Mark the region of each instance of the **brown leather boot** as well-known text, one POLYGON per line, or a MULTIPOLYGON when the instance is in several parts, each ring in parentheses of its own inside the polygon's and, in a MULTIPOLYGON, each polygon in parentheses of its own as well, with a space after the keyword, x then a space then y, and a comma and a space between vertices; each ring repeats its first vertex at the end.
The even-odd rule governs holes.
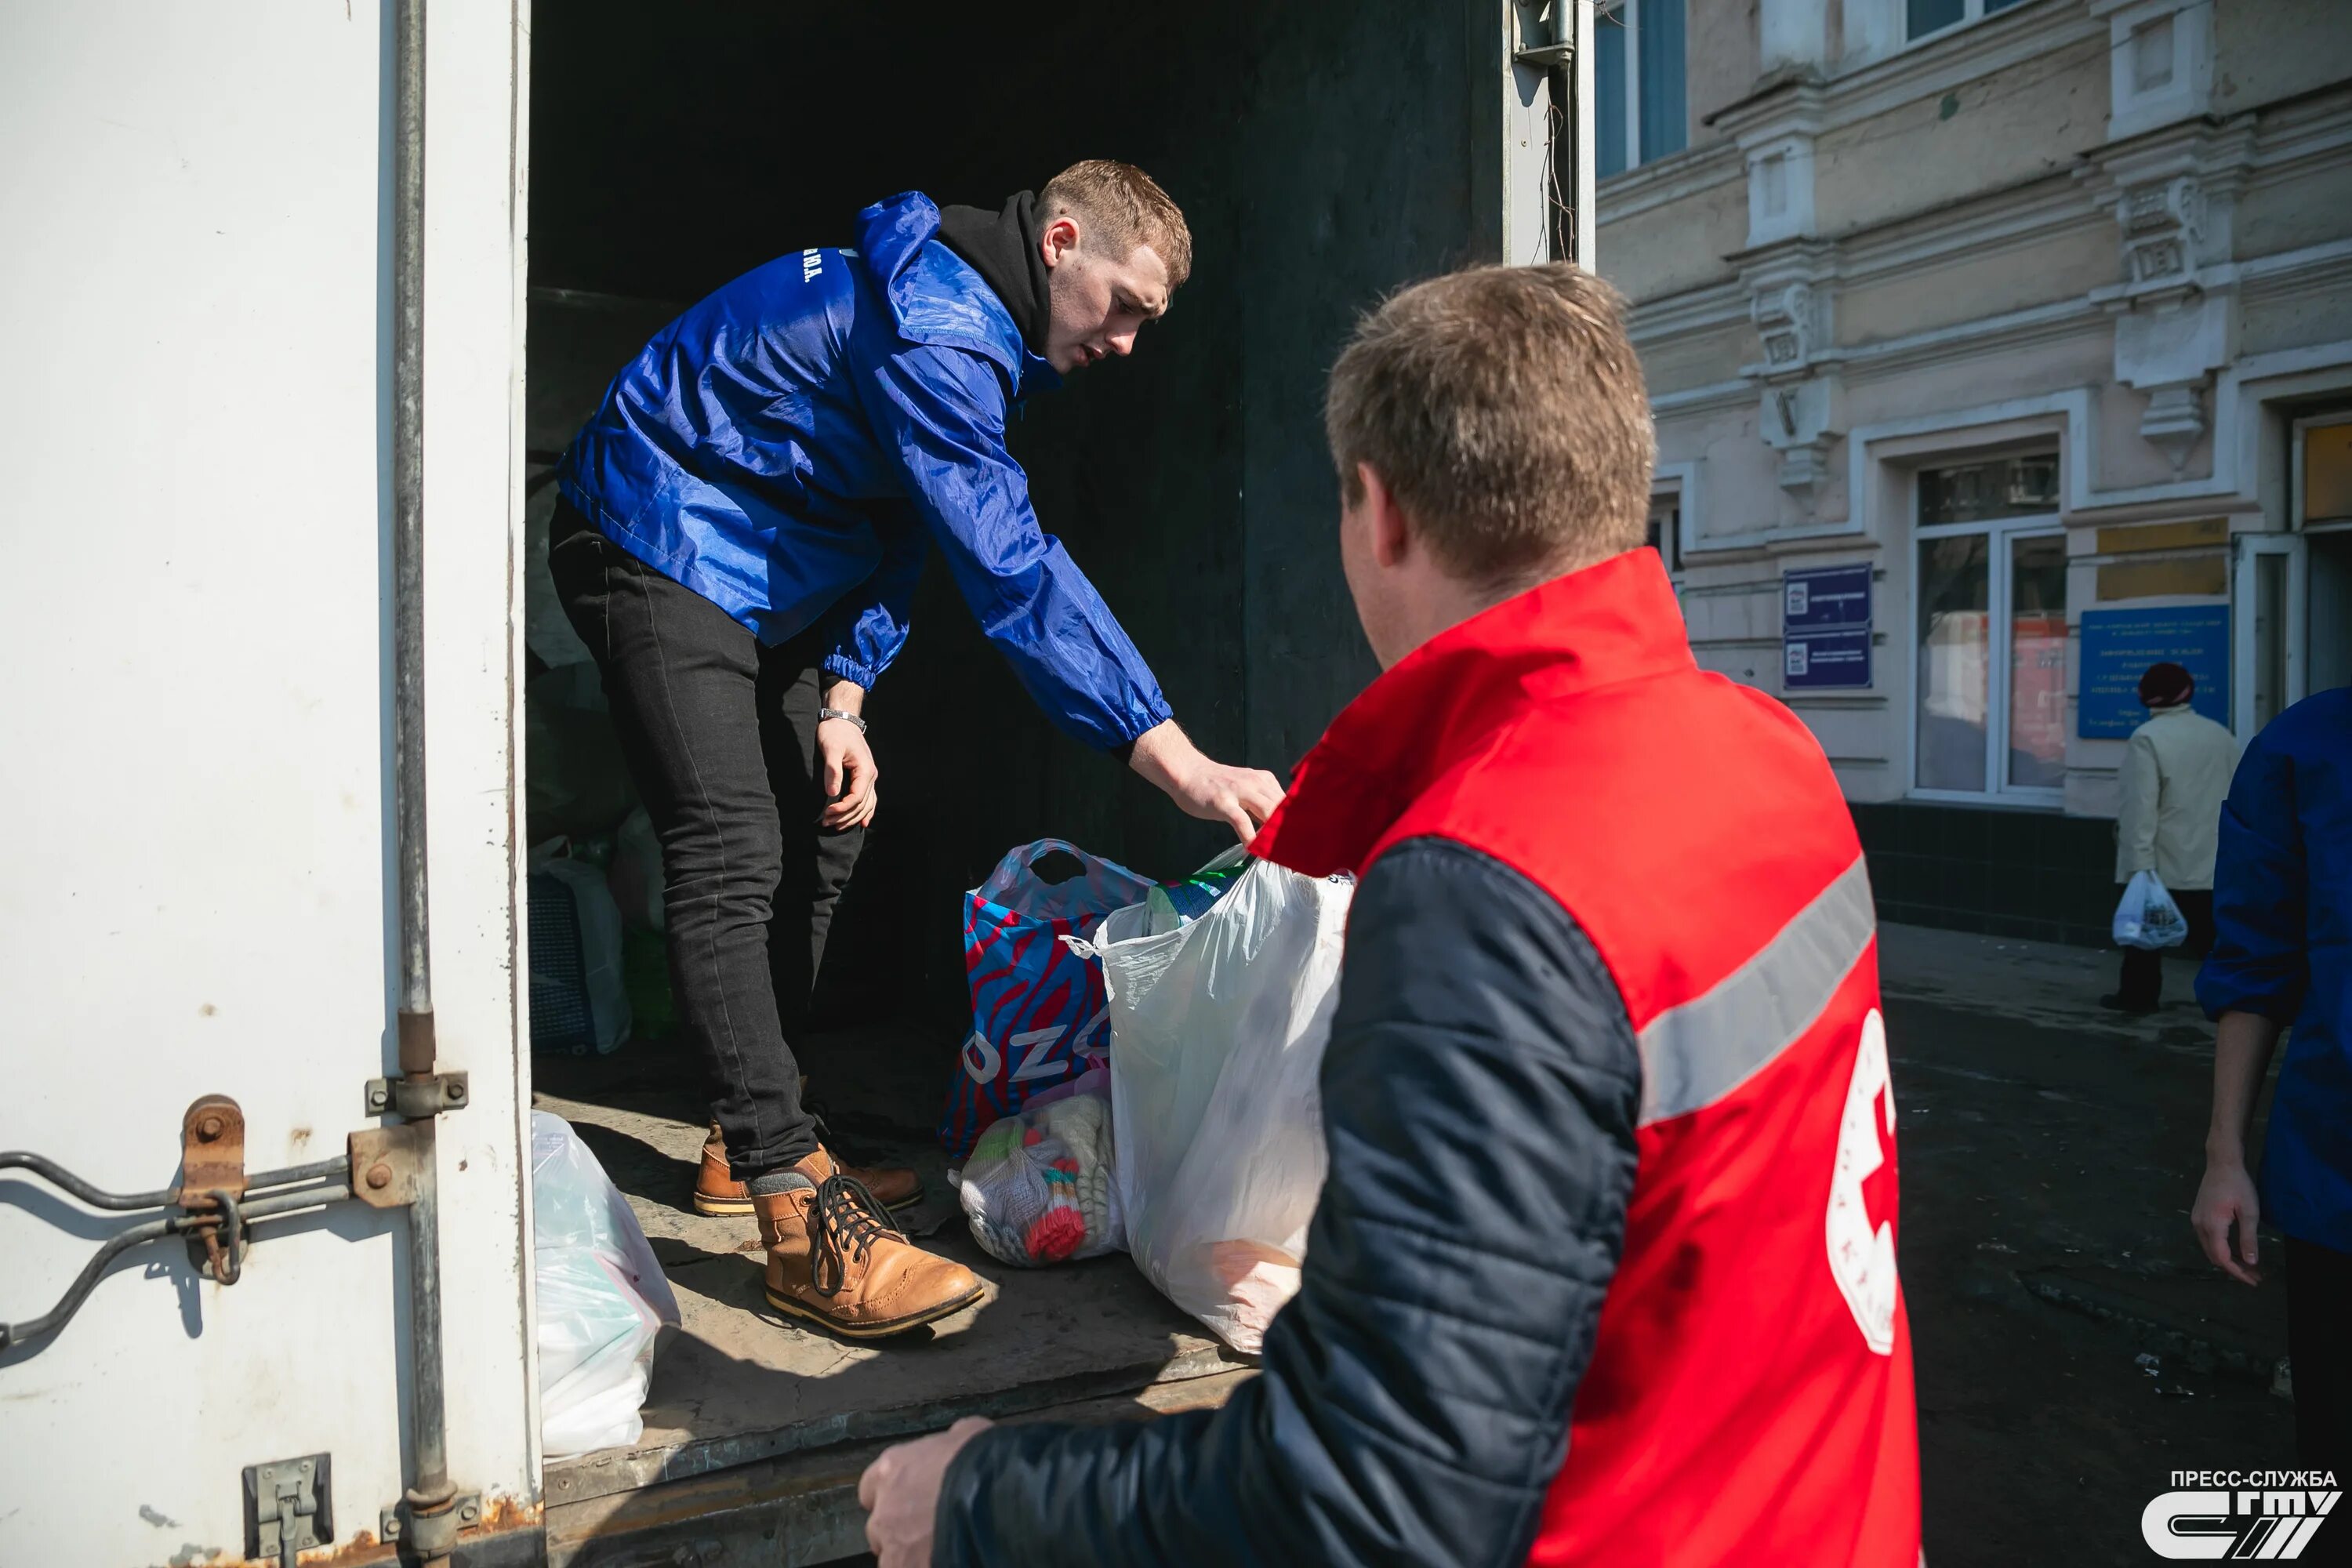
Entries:
MULTIPOLYGON (((719 1216, 751 1215, 754 1209, 746 1184, 733 1177, 722 1133, 715 1121, 709 1128, 691 1205, 702 1215, 719 1216)), ((863 1183, 887 1209, 902 1209, 920 1202, 923 1194, 919 1178, 911 1168, 893 1166, 873 1167, 844 1167, 844 1173, 863 1183)))
POLYGON ((979 1278, 959 1264, 919 1249, 887 1220, 880 1204, 862 1184, 837 1170, 822 1148, 791 1168, 789 1190, 751 1195, 767 1256, 764 1295, 777 1310, 852 1338, 883 1338, 947 1317, 980 1300, 985 1289, 979 1278))

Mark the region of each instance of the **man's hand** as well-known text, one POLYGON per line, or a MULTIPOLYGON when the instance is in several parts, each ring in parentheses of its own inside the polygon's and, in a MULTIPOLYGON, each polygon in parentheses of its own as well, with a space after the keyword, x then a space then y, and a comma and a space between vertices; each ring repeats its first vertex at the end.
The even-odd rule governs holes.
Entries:
POLYGON ((867 1512, 866 1540, 881 1568, 929 1568, 932 1558, 935 1514, 946 1468, 965 1445, 993 1424, 982 1418, 966 1417, 945 1431, 889 1448, 865 1470, 859 1484, 858 1501, 867 1512))
MULTIPOLYGON (((830 832, 866 826, 876 813, 878 772, 864 731, 856 724, 840 720, 824 720, 816 727, 816 753, 824 804, 819 815, 820 826, 830 832)), ((845 679, 835 678, 823 689, 822 706, 852 714, 861 714, 866 689, 845 679)))
POLYGON ((1168 795, 1185 814, 1200 819, 1227 823, 1245 846, 1284 797, 1284 789, 1271 773, 1215 763, 1200 752, 1171 719, 1160 724, 1136 741, 1129 763, 1137 773, 1168 795))
POLYGON ((2254 1106, 2282 1026, 2263 1015, 2235 1009, 2224 1012, 2217 1024, 2212 1116, 2206 1141, 2205 1172, 2191 1210, 2191 1225, 2206 1258, 2232 1277, 2251 1286, 2259 1284, 2258 1254, 2259 1196, 2247 1172, 2244 1152, 2254 1106), (2231 1231, 2235 1225, 2237 1256, 2233 1256, 2231 1231))
POLYGON ((2242 1162, 2209 1162, 2191 1210, 2191 1224, 2207 1258, 2232 1277, 2251 1286, 2260 1284, 2258 1228, 2261 1206, 2255 1185, 2242 1162), (2234 1256, 2231 1232, 2234 1225, 2238 1239, 2234 1256))
POLYGON ((830 831, 840 831, 866 826, 877 810, 877 769, 864 732, 844 720, 822 721, 816 730, 817 756, 825 802, 819 817, 820 826, 830 831))

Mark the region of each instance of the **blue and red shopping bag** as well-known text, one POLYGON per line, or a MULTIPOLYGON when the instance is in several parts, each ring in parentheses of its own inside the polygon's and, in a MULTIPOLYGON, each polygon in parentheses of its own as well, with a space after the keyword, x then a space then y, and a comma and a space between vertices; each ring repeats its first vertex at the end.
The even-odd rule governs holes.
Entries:
POLYGON ((1103 1059, 1108 1046, 1108 1016, 1100 962, 1070 951, 1063 937, 1089 938, 1110 911, 1143 901, 1153 883, 1113 862, 1086 854, 1065 841, 1045 838, 1011 852, 964 903, 964 952, 974 1022, 950 1087, 939 1136, 950 1159, 962 1160, 988 1124, 1018 1110, 1030 1097, 1079 1075, 1103 1059), (1056 850, 1076 861, 1076 872, 1051 883, 1037 875, 1036 863, 1056 850))

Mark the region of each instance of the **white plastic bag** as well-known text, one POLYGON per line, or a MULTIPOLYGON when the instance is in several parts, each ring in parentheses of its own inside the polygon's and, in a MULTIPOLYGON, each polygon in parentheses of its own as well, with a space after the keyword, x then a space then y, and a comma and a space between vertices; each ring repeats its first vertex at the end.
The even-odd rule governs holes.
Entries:
POLYGON ((2119 946, 2158 951, 2180 945, 2187 940, 2187 923, 2175 900, 2153 871, 2142 870, 2132 877, 2116 908, 2112 923, 2113 941, 2119 946))
POLYGON ((628 1205, 566 1121, 545 1111, 533 1111, 531 1142, 536 1340, 539 1359, 542 1450, 551 1458, 632 1444, 643 1434, 641 1415, 660 1326, 681 1321, 675 1296, 628 1205))
POLYGON ((1175 931, 1149 935, 1149 910, 1142 904, 1111 914, 1088 949, 1102 959, 1109 997, 1118 1180, 1131 1254, 1155 1285, 1236 1350, 1255 1353, 1267 1324, 1297 1289, 1307 1230, 1326 1170, 1317 1078, 1335 1002, 1351 882, 1309 878, 1264 861, 1255 861, 1201 917, 1175 931))

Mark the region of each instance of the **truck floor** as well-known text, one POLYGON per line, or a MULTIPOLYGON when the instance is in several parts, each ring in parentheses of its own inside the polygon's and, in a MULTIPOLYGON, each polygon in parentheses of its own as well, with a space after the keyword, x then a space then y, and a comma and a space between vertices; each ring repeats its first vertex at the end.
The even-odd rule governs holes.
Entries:
POLYGON ((641 1439, 629 1446, 547 1461, 545 1478, 551 1563, 817 1564, 863 1549, 854 1492, 858 1471, 888 1441, 943 1427, 964 1415, 1099 1420, 1219 1403, 1248 1368, 1151 1288, 1123 1254, 1039 1271, 1006 1268, 972 1244, 928 1129, 954 1057, 934 1042, 890 1030, 814 1037, 801 1054, 837 1142, 857 1159, 887 1158, 917 1166, 927 1183, 923 1205, 898 1217, 925 1245, 971 1266, 990 1287, 981 1306, 895 1340, 857 1345, 786 1322, 763 1302, 755 1221, 698 1215, 688 1203, 705 1130, 698 1067, 664 1042, 631 1043, 608 1058, 536 1058, 536 1106, 568 1119, 632 1205, 677 1296, 684 1322, 658 1348, 641 1439))

